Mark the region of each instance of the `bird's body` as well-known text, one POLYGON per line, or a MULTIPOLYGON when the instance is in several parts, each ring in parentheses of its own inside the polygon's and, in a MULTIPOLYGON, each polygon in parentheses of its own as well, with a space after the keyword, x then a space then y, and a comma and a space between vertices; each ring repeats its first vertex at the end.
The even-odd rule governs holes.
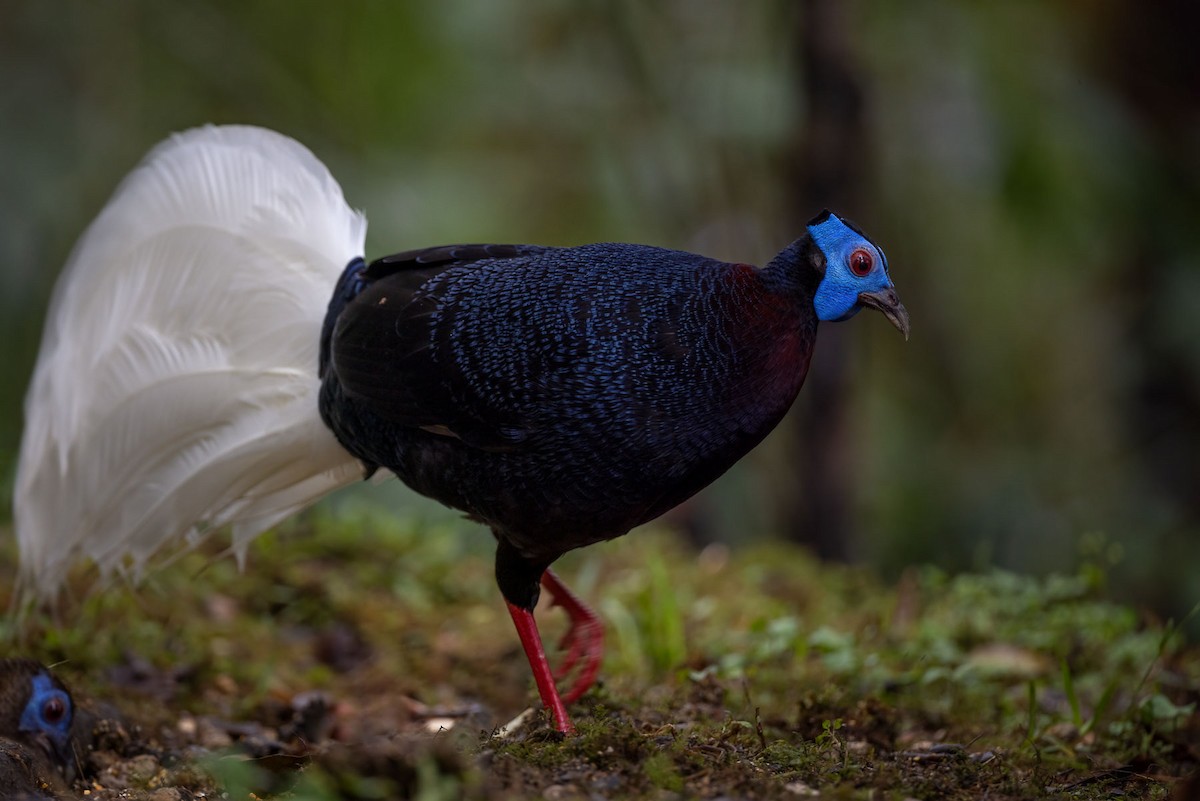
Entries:
POLYGON ((670 509, 719 476, 776 426, 801 387, 814 347, 818 320, 845 320, 865 305, 879 309, 907 335, 908 318, 893 289, 883 254, 859 231, 826 211, 764 269, 644 245, 604 244, 559 249, 525 245, 457 245, 410 251, 365 264, 361 251, 363 227, 322 165, 296 142, 260 129, 211 128, 187 133, 155 151, 117 194, 78 248, 60 286, 29 397, 16 502, 24 571, 43 594, 54 590, 67 563, 84 553, 109 570, 130 559, 135 569, 163 542, 231 522, 240 541, 346 481, 349 468, 389 469, 410 486, 488 525, 498 540, 496 574, 547 708, 561 731, 572 728, 546 659, 532 614, 542 585, 573 619, 563 671, 581 670, 567 703, 587 689, 600 663, 600 623, 548 568, 564 552, 622 534, 670 509), (81 389, 91 378, 111 390, 89 407, 81 389), (130 426, 137 414, 155 415, 149 433, 130 426), (236 297, 225 301, 210 288, 223 285, 236 297), (208 231, 187 215, 207 215, 208 231), (70 503, 53 508, 69 487, 70 503))
MULTIPOLYGON (((817 327, 810 297, 816 285, 799 280, 794 259, 782 258, 765 271, 670 250, 633 245, 604 244, 570 248, 515 246, 459 246, 407 253, 352 267, 347 282, 360 290, 327 327, 329 360, 322 379, 322 415, 343 445, 363 462, 392 470, 408 485, 489 525, 501 541, 531 566, 524 585, 535 587, 542 570, 566 551, 620 535, 670 509, 721 474, 772 430, 800 389, 817 327)), ((533 606, 528 591, 509 586, 506 597, 533 606)))

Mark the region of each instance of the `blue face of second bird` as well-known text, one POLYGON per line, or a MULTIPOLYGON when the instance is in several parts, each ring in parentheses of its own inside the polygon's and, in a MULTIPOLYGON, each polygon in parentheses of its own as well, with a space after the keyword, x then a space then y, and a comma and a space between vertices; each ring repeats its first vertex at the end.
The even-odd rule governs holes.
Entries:
POLYGON ((49 675, 42 673, 31 677, 32 692, 19 721, 20 731, 52 747, 57 758, 67 763, 70 753, 69 742, 73 711, 72 701, 68 694, 56 684, 49 675))
POLYGON ((825 276, 820 283, 814 298, 814 305, 819 319, 823 321, 838 321, 850 318, 862 308, 859 299, 859 294, 885 290, 892 286, 884 253, 862 234, 850 227, 831 212, 817 218, 808 228, 811 237, 826 258, 825 276))

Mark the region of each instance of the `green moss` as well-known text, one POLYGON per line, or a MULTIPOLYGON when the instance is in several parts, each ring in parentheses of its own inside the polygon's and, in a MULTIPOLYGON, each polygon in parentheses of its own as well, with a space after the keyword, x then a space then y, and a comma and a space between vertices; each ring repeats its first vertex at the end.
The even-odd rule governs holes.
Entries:
POLYGON ((659 788, 674 792, 682 792, 684 788, 684 781, 676 767, 673 758, 669 754, 660 752, 649 755, 642 763, 642 769, 650 783, 659 788))
MULTIPOLYGON (((87 573, 75 579, 78 602, 9 630, 13 650, 51 662, 80 693, 116 702, 148 732, 173 731, 182 713, 256 722, 302 691, 321 690, 339 705, 341 736, 354 747, 317 748, 301 773, 261 777, 246 760, 222 759, 214 773, 227 790, 267 790, 297 799, 374 798, 394 791, 428 798, 536 796, 552 785, 560 797, 658 798, 665 792, 689 796, 792 797, 810 787, 829 797, 974 797, 1066 793, 1078 798, 1161 797, 1165 783, 1119 775, 1084 782, 1104 765, 1155 764, 1163 775, 1188 769, 1183 742, 1197 724, 1200 660, 1177 633, 1106 599, 1095 574, 1034 579, 1005 573, 954 576, 918 569, 893 588, 863 570, 819 564, 796 550, 771 545, 716 559, 698 556, 663 531, 649 531, 564 558, 560 573, 606 614, 609 647, 599 686, 570 709, 578 732, 566 739, 546 728, 544 716, 502 740, 487 733, 537 700, 492 579, 488 537, 475 529, 356 515, 344 520, 322 513, 259 540, 243 573, 212 544, 154 572, 138 590, 117 586, 86 596, 87 573), (110 672, 133 654, 174 683, 164 701, 113 685, 110 672), (473 711, 447 733, 431 735, 408 709, 420 705, 473 711), (328 660, 356 647, 363 652, 346 668, 328 660)), ((562 613, 542 608, 537 615, 550 646, 566 630, 562 613)))

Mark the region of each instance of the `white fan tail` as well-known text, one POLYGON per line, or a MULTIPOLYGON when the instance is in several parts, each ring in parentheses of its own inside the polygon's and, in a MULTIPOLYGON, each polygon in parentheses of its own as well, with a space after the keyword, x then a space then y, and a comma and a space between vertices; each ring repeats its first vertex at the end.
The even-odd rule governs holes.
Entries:
POLYGON ((340 446, 318 417, 318 346, 323 318, 339 274, 351 259, 364 253, 365 218, 347 206, 338 183, 312 152, 288 137, 258 127, 206 127, 177 134, 155 148, 121 185, 76 246, 57 283, 25 408, 25 425, 15 486, 14 508, 23 584, 43 599, 56 595, 72 563, 91 558, 103 574, 140 570, 165 544, 183 538, 193 543, 215 529, 230 525, 239 559, 252 536, 362 475, 361 465, 340 446))

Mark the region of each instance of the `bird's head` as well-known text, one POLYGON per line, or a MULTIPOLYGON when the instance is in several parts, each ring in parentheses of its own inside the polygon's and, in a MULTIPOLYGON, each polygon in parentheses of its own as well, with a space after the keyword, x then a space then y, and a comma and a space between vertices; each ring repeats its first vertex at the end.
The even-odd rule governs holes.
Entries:
POLYGON ((28 699, 21 710, 18 725, 18 732, 26 741, 36 745, 44 751, 48 758, 69 771, 74 761, 71 746, 71 729, 74 716, 74 704, 64 685, 39 666, 39 670, 26 678, 28 682, 28 699))
POLYGON ((809 222, 808 233, 823 259, 823 272, 814 297, 814 304, 818 318, 823 321, 838 321, 850 318, 865 306, 877 309, 908 339, 909 333, 909 315, 898 297, 888 272, 886 258, 882 251, 854 226, 826 210, 809 222))

